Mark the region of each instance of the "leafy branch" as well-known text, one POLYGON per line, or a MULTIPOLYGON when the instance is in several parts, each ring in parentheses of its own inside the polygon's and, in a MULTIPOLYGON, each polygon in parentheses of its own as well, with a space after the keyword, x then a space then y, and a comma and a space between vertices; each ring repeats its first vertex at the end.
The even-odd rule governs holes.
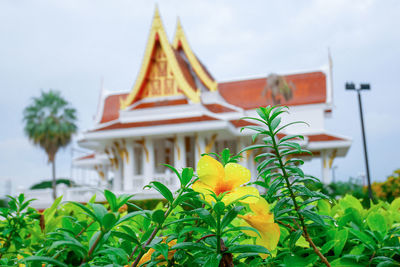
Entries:
MULTIPOLYGON (((315 245, 310 236, 306 222, 306 218, 324 227, 324 222, 321 216, 309 209, 304 208, 310 203, 327 197, 320 193, 314 193, 307 189, 302 183, 305 177, 304 173, 297 165, 303 164, 303 161, 292 157, 296 155, 311 154, 309 151, 302 149, 299 143, 294 141, 304 139, 301 135, 286 136, 279 140, 278 135, 283 130, 292 125, 305 122, 293 122, 280 126, 281 122, 281 114, 287 112, 287 107, 269 106, 265 108, 258 108, 257 112, 260 118, 245 117, 248 119, 254 120, 266 126, 265 128, 258 126, 249 126, 243 127, 257 132, 253 136, 253 142, 260 135, 265 137, 262 140, 264 144, 257 144, 243 149, 240 153, 248 150, 261 149, 267 150, 263 154, 257 156, 256 160, 264 159, 257 167, 259 174, 271 181, 269 196, 280 191, 280 194, 275 194, 279 199, 275 207, 279 212, 281 220, 289 219, 292 210, 300 222, 301 230, 301 235, 296 231, 291 234, 296 238, 292 238, 294 243, 302 234, 314 251, 326 266, 331 266, 326 258, 315 245), (291 201, 287 201, 286 196, 290 197, 291 201), (284 218, 285 213, 289 215, 284 218)), ((290 231, 295 228, 289 227, 290 231)))

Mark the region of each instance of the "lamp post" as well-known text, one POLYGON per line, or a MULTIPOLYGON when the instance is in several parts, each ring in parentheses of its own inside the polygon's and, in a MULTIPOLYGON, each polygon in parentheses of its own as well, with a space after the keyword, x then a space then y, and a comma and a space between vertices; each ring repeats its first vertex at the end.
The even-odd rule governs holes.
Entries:
POLYGON ((362 135, 364 151, 364 155, 366 168, 366 172, 368 187, 369 196, 370 200, 374 200, 373 199, 370 176, 368 158, 367 148, 366 141, 364 124, 363 113, 361 97, 360 91, 363 90, 370 90, 370 84, 360 84, 360 88, 356 88, 354 83, 346 83, 345 88, 347 90, 354 90, 357 92, 358 98, 360 116, 361 124, 362 135))

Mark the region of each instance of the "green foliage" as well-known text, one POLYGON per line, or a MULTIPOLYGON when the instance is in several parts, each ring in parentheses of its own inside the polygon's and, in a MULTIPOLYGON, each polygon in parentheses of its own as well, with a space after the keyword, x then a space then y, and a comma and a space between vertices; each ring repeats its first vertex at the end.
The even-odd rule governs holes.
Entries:
POLYGON ((56 183, 55 156, 59 149, 66 146, 70 143, 72 135, 76 132, 77 128, 76 124, 76 110, 70 106, 66 100, 62 98, 59 92, 50 90, 49 92, 42 92, 40 97, 32 98, 33 103, 24 109, 23 114, 23 118, 25 122, 24 132, 33 143, 43 149, 46 153, 48 157, 48 162, 52 164, 52 176, 53 198, 56 199, 56 183))
MULTIPOLYGON (((35 184, 29 189, 33 190, 38 189, 52 188, 52 181, 42 181, 42 182, 35 184)), ((74 184, 74 182, 69 179, 57 179, 56 182, 57 186, 59 184, 64 184, 68 186, 68 187, 72 187, 74 184)))
MULTIPOLYGON (((56 199, 52 206, 41 214, 28 206, 32 200, 25 200, 23 194, 16 198, 9 197, 8 207, 0 209, 1 220, 0 225, 0 266, 13 266, 24 264, 31 266, 121 266, 323 266, 400 266, 400 197, 390 204, 381 200, 367 208, 352 194, 335 201, 312 187, 319 181, 315 178, 308 176, 301 171, 302 159, 293 157, 307 153, 297 142, 302 136, 285 136, 279 140, 278 133, 287 126, 280 123, 280 114, 287 111, 282 107, 258 108, 259 118, 252 118, 266 126, 251 126, 247 128, 255 131, 254 140, 260 139, 262 143, 251 146, 243 150, 262 149, 261 154, 257 155, 259 177, 255 184, 268 190, 262 197, 268 201, 273 215, 264 210, 254 211, 251 204, 242 203, 246 196, 231 202, 223 202, 229 191, 223 193, 210 191, 211 201, 191 188, 199 179, 190 167, 179 171, 166 164, 177 176, 181 187, 174 193, 162 183, 152 181, 146 188, 158 191, 164 200, 132 201, 132 195, 116 195, 109 190, 104 191, 105 203, 95 203, 95 196, 86 204, 74 202, 62 202, 62 197, 56 199), (279 224, 280 237, 277 246, 269 250, 259 242, 259 237, 272 238, 256 227, 257 223, 263 226, 279 224), (243 224, 245 218, 262 218, 255 220, 247 225, 243 224), (258 217, 257 212, 265 213, 262 217, 258 217)), ((220 154, 212 154, 224 164, 237 162, 238 157, 226 149, 220 154)))
POLYGON ((388 177, 386 181, 382 182, 374 182, 372 185, 372 189, 375 195, 379 198, 383 200, 385 200, 389 202, 393 201, 394 199, 400 197, 400 169, 398 169, 393 172, 393 174, 388 177))
POLYGON ((42 92, 40 97, 33 98, 33 102, 30 106, 26 107, 23 113, 24 117, 25 125, 24 131, 34 144, 38 145, 45 150, 49 157, 49 161, 52 162, 55 154, 59 148, 66 146, 70 142, 72 134, 76 132, 77 128, 75 124, 76 118, 76 110, 70 107, 68 102, 62 98, 59 92, 50 90, 49 92, 42 92))
MULTIPOLYGON (((31 242, 35 239, 35 234, 40 231, 39 220, 40 216, 35 209, 28 206, 34 200, 25 200, 24 194, 20 194, 17 198, 11 196, 7 196, 9 200, 8 203, 8 207, 4 208, 0 208, 0 215, 3 219, 0 224, 0 239, 2 245, 0 249, 0 262, 4 261, 3 257, 7 257, 32 246, 31 242)), ((5 260, 10 264, 16 264, 16 260, 13 256, 11 260, 5 260)))
MULTIPOLYGON (((274 214, 275 220, 290 229, 288 249, 292 254, 297 249, 295 245, 301 236, 305 238, 323 263, 329 266, 326 257, 319 252, 310 235, 310 230, 325 232, 327 225, 326 216, 318 213, 316 206, 311 204, 329 197, 322 193, 317 191, 310 191, 304 183, 310 181, 314 183, 319 181, 315 178, 304 174, 300 167, 304 163, 301 159, 295 157, 312 153, 300 147, 298 140, 305 139, 299 135, 285 136, 279 139, 278 134, 289 126, 304 122, 293 122, 285 125, 281 125, 281 119, 280 115, 288 111, 286 107, 270 107, 263 108, 258 108, 257 112, 260 118, 254 118, 250 117, 245 119, 251 119, 263 124, 265 127, 255 126, 246 126, 242 130, 246 128, 256 132, 252 136, 254 141, 261 137, 262 144, 256 144, 243 149, 240 153, 250 150, 261 149, 264 151, 254 158, 258 163, 257 169, 261 179, 256 184, 267 189, 267 193, 266 197, 269 203, 276 203, 274 209, 274 214)), ((311 255, 314 264, 316 255, 311 255)))

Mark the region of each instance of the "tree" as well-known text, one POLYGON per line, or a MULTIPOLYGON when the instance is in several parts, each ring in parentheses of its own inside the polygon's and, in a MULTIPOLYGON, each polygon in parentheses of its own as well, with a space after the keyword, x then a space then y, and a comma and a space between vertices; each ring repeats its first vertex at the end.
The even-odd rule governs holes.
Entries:
POLYGON ((52 166, 52 178, 53 198, 56 199, 56 177, 55 156, 59 149, 66 146, 70 143, 72 134, 76 132, 77 128, 76 123, 76 110, 62 97, 58 91, 49 90, 49 92, 42 92, 40 97, 34 97, 32 100, 32 104, 25 108, 23 113, 25 124, 24 130, 30 140, 36 145, 44 149, 48 157, 48 161, 52 166))

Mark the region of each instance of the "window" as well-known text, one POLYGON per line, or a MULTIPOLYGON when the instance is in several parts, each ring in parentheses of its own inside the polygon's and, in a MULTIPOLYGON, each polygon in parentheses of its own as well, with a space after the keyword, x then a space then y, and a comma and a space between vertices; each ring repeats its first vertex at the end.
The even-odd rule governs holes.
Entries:
POLYGON ((187 167, 191 167, 194 168, 195 162, 195 138, 193 137, 185 137, 185 163, 187 167))
POLYGON ((217 140, 214 145, 215 149, 214 153, 215 152, 219 154, 224 150, 222 149, 229 148, 230 152, 230 153, 235 155, 237 152, 237 144, 235 140, 233 139, 229 140, 217 140))
POLYGON ((174 142, 173 138, 166 138, 164 139, 155 139, 153 144, 154 146, 154 152, 155 162, 154 160, 155 165, 154 168, 156 173, 164 173, 167 167, 161 164, 166 164, 174 166, 174 142))
POLYGON ((134 167, 134 175, 142 175, 143 173, 143 150, 142 146, 135 146, 134 149, 134 163, 133 161, 134 167))

